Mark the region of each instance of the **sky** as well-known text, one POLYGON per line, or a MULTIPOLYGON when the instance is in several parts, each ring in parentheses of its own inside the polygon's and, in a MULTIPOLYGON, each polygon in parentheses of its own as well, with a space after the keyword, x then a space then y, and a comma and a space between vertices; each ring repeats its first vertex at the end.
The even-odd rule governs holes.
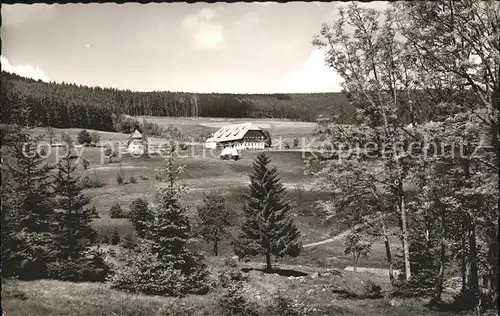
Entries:
MULTIPOLYGON (((288 93, 333 92, 341 91, 341 78, 324 64, 324 53, 312 46, 313 36, 319 32, 323 22, 334 22, 336 9, 345 3, 339 2, 304 2, 278 3, 267 2, 263 3, 188 3, 66 4, 2 5, 2 48, 0 60, 3 70, 24 76, 45 81, 75 83, 81 85, 108 87, 138 91, 178 91, 204 93, 288 93)), ((387 2, 369 2, 362 5, 382 10, 389 6, 387 2)))

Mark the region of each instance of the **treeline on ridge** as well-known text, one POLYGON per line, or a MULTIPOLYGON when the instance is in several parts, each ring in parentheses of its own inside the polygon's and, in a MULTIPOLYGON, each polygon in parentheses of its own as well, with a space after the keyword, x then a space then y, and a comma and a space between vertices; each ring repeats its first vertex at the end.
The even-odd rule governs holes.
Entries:
POLYGON ((86 128, 109 131, 113 130, 112 113, 118 116, 125 114, 133 116, 194 117, 265 118, 275 118, 308 121, 314 121, 318 115, 331 111, 336 113, 342 121, 349 123, 354 113, 343 93, 279 94, 229 94, 207 93, 203 94, 165 91, 159 92, 137 92, 107 88, 81 86, 74 84, 37 81, 2 71, 1 80, 0 99, 2 103, 2 123, 15 123, 25 126, 51 126, 59 128, 86 128))
MULTIPOLYGON (((2 105, 2 123, 7 124, 17 123, 22 126, 50 126, 58 128, 82 128, 121 132, 115 129, 113 118, 123 115, 137 116, 184 117, 269 118, 285 119, 305 121, 315 121, 320 114, 334 115, 338 124, 357 124, 355 107, 349 102, 356 98, 346 93, 243 94, 193 93, 162 91, 146 92, 137 92, 110 88, 90 87, 73 84, 37 81, 1 71, 0 101, 2 105)), ((419 110, 419 121, 432 119, 436 109, 432 100, 427 100, 426 95, 417 91, 414 99, 419 110)), ((401 108, 399 113, 404 122, 409 123, 416 119, 408 117, 409 109, 401 108)), ((447 93, 457 94, 452 91, 447 93)))

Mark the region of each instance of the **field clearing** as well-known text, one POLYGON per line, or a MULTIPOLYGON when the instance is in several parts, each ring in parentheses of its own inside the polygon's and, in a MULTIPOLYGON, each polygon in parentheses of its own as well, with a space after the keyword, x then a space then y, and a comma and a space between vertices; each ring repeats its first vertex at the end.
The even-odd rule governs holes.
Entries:
MULTIPOLYGON (((95 206, 100 216, 93 224, 101 237, 105 235, 110 236, 115 229, 122 238, 129 234, 135 234, 129 219, 110 219, 109 210, 117 202, 126 213, 130 210, 130 203, 137 198, 144 198, 149 201, 153 199, 156 189, 155 169, 164 165, 164 159, 160 157, 140 158, 125 157, 112 163, 105 157, 101 160, 102 148, 84 147, 81 155, 90 162, 89 168, 85 171, 81 166, 76 172, 83 177, 87 176, 92 179, 97 179, 106 184, 102 187, 85 189, 84 193, 91 198, 91 205, 95 206), (125 180, 121 186, 117 183, 116 178, 120 170, 125 180), (132 177, 136 183, 131 182, 132 177)), ((218 159, 217 156, 205 155, 198 150, 193 156, 187 151, 181 151, 177 163, 186 167, 181 177, 181 182, 189 188, 182 201, 192 218, 196 218, 196 207, 201 203, 204 193, 213 190, 223 193, 227 198, 228 206, 238 214, 242 213, 242 201, 241 192, 249 183, 248 173, 251 171, 253 162, 257 155, 258 151, 245 151, 243 159, 236 161, 226 161, 218 159)), ((345 229, 337 224, 327 224, 322 222, 322 218, 314 213, 315 203, 318 199, 324 198, 325 193, 309 191, 314 177, 304 175, 304 157, 301 151, 268 151, 272 165, 277 167, 282 180, 287 188, 297 224, 302 234, 302 240, 304 244, 320 241, 331 237, 345 229), (296 186, 303 187, 300 199, 295 191, 296 186)), ((351 264, 350 259, 343 254, 343 240, 304 250, 304 254, 298 258, 283 258, 281 263, 308 264, 341 268, 351 264)), ((373 251, 365 261, 367 265, 375 267, 384 267, 384 252, 382 248, 373 251)), ((210 246, 200 240, 192 240, 190 247, 210 254, 210 246)), ((231 238, 221 243, 220 254, 232 255, 231 238)), ((64 152, 63 148, 53 148, 47 161, 56 163, 57 153, 61 156, 64 152)), ((237 225, 230 230, 234 237, 237 232, 237 225)))
MULTIPOLYGON (((101 131, 97 130, 87 129, 88 133, 97 132, 101 138, 100 142, 103 143, 103 142, 120 143, 125 142, 129 137, 131 135, 122 133, 115 132, 101 131)), ((61 141, 61 136, 63 132, 68 134, 75 142, 77 145, 77 138, 80 131, 82 131, 82 128, 68 128, 64 129, 54 128, 53 127, 54 135, 53 143, 57 143, 61 141)), ((48 131, 46 127, 35 127, 29 131, 34 135, 45 135, 44 139, 48 141, 48 131)), ((154 137, 150 137, 149 140, 154 143, 160 142, 164 142, 164 140, 160 138, 154 137)))
MULTIPOLYGON (((130 203, 137 198, 144 198, 149 201, 153 199, 156 189, 155 169, 164 165, 164 158, 158 156, 137 158, 126 156, 115 158, 110 164, 109 157, 103 156, 104 150, 98 147, 86 147, 77 149, 90 164, 88 169, 78 168, 77 173, 92 179, 97 179, 105 184, 102 188, 85 188, 84 193, 91 198, 91 205, 95 206, 100 216, 92 225, 102 238, 105 234, 109 237, 115 229, 122 238, 129 234, 135 234, 129 219, 110 219, 109 210, 117 202, 126 213, 130 210, 130 203), (124 184, 118 185, 116 178, 119 172, 124 176, 124 184)), ((176 163, 185 167, 180 182, 188 187, 188 191, 184 195, 182 201, 192 219, 196 219, 196 207, 201 203, 204 193, 213 190, 219 191, 227 197, 228 207, 241 215, 243 202, 241 192, 249 183, 248 175, 251 171, 253 162, 260 151, 243 151, 243 158, 237 161, 218 159, 218 151, 207 150, 198 145, 180 151, 176 163)), ((271 165, 276 167, 288 192, 296 222, 302 235, 303 244, 318 242, 333 237, 347 228, 337 223, 331 224, 323 223, 321 215, 316 214, 315 202, 325 197, 326 193, 312 191, 314 178, 304 175, 304 162, 309 154, 297 149, 284 151, 267 150, 271 160, 271 165), (302 193, 296 191, 299 186, 302 193)), ((351 259, 344 254, 344 238, 335 241, 305 249, 299 258, 286 258, 279 260, 283 264, 305 264, 342 269, 352 264, 351 259)), ((385 253, 382 243, 376 242, 367 258, 362 258, 360 264, 369 267, 385 267, 385 253)), ((212 248, 201 240, 191 240, 190 248, 202 251, 209 255, 212 248)), ((220 244, 220 254, 232 255, 231 237, 220 244)), ((49 163, 56 163, 58 155, 62 156, 65 148, 52 148, 48 159, 49 163)), ((101 132, 103 137, 110 137, 112 141, 123 141, 129 136, 125 134, 101 132)), ((64 131, 75 137, 81 129, 55 129, 56 135, 64 131)), ((390 244, 397 252, 399 242, 397 238, 390 244)), ((200 119, 175 119, 179 122, 200 121, 200 119)), ((237 233, 237 222, 230 230, 234 237, 237 233)), ((47 129, 37 128, 34 133, 45 133, 47 129)), ((296 122, 285 122, 284 125, 296 122)))
MULTIPOLYGON (((293 140, 293 138, 312 137, 312 131, 316 124, 313 122, 292 121, 283 119, 263 119, 241 118, 214 118, 188 117, 184 118, 178 117, 162 117, 144 116, 145 120, 149 122, 156 123, 162 126, 166 126, 170 125, 180 129, 189 136, 195 137, 201 134, 209 134, 215 132, 221 127, 231 124, 238 124, 250 122, 257 126, 269 131, 273 138, 283 137, 287 139, 293 140)), ((142 116, 134 118, 141 120, 142 116)))

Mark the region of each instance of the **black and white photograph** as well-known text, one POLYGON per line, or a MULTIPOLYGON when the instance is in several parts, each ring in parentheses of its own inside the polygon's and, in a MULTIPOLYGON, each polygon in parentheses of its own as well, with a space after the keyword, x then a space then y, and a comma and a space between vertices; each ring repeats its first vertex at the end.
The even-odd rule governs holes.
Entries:
POLYGON ((492 0, 439 0, 431 1, 150 2, 16 3, 1 4, 0 104, 1 108, 1 316, 400 316, 498 316, 500 171, 500 2, 492 0))

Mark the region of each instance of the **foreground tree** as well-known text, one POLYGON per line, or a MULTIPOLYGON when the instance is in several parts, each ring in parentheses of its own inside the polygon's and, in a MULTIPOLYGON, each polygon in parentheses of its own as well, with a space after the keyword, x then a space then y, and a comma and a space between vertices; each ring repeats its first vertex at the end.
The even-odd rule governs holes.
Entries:
POLYGON ((346 236, 345 240, 345 244, 344 255, 351 255, 353 259, 353 271, 357 273, 357 269, 360 257, 366 257, 369 252, 370 252, 371 248, 371 243, 363 239, 361 235, 355 231, 346 236))
MULTIPOLYGON (((375 196, 382 187, 384 195, 388 194, 391 207, 384 215, 390 215, 394 210, 398 210, 407 283, 415 285, 422 295, 434 295, 435 301, 439 301, 449 257, 460 261, 463 284, 463 296, 457 299, 457 303, 471 302, 467 307, 486 307, 497 300, 498 270, 498 216, 500 156, 498 141, 499 111, 500 37, 498 29, 500 19, 498 3, 491 1, 428 1, 415 3, 397 2, 384 15, 385 21, 381 24, 380 15, 374 11, 364 10, 354 5, 339 12, 340 17, 333 27, 325 25, 315 43, 318 47, 326 48, 326 62, 343 77, 351 104, 358 108, 360 126, 354 127, 363 133, 352 132, 352 128, 327 123, 320 127, 327 139, 333 142, 340 139, 345 144, 359 144, 360 137, 378 145, 385 143, 402 147, 401 153, 395 150, 380 164, 380 151, 370 158, 365 150, 351 172, 325 159, 312 163, 323 171, 322 181, 332 181, 337 197, 346 191, 340 184, 354 178, 356 184, 368 183, 373 188, 365 194, 375 196), (357 176, 369 160, 374 162, 367 178, 357 176), (487 294, 482 296, 479 281, 482 275, 487 294), (425 118, 432 121, 424 123, 417 118, 425 118), (437 171, 444 164, 446 171, 437 171), (344 181, 337 181, 339 177, 344 177, 344 181)), ((360 224, 366 220, 363 216, 356 219, 360 224)), ((336 207, 339 203, 334 199, 330 206, 336 207)))
POLYGON ((182 168, 174 165, 174 158, 171 154, 166 160, 165 167, 157 170, 157 177, 160 181, 155 200, 149 204, 149 209, 153 217, 152 221, 147 224, 147 239, 141 247, 142 251, 116 276, 113 282, 114 287, 128 291, 159 295, 183 295, 187 293, 202 293, 207 291, 206 279, 207 275, 206 265, 202 256, 191 252, 187 248, 187 243, 190 236, 190 230, 191 226, 185 209, 180 203, 179 199, 180 195, 186 188, 178 184, 178 178, 182 168))
POLYGON ((7 164, 7 171, 9 175, 8 183, 11 188, 9 195, 4 200, 2 204, 2 275, 6 277, 16 276, 22 279, 34 279, 47 277, 47 266, 54 259, 55 250, 53 245, 55 220, 52 185, 50 172, 51 168, 43 157, 43 153, 37 150, 37 144, 43 138, 30 136, 26 131, 19 130, 13 133, 10 138, 8 151, 10 158, 7 164))
POLYGON ((57 212, 56 219, 58 224, 55 230, 56 237, 55 244, 57 251, 57 262, 50 266, 50 277, 72 281, 104 281, 111 270, 104 261, 102 254, 97 251, 93 251, 92 248, 97 245, 96 239, 97 233, 91 226, 93 219, 98 217, 95 208, 86 206, 90 203, 90 199, 82 193, 82 189, 80 185, 80 176, 73 176, 77 166, 78 157, 74 156, 67 156, 60 159, 57 165, 57 174, 53 177, 55 178, 54 185, 56 195, 56 204, 57 212))
POLYGON ((276 167, 269 167, 270 159, 266 153, 260 153, 253 165, 253 172, 249 175, 251 184, 246 195, 246 199, 247 203, 244 207, 244 221, 241 226, 241 232, 235 244, 235 252, 239 257, 252 256, 260 254, 265 255, 267 270, 272 270, 271 256, 274 255, 278 257, 288 256, 295 257, 299 255, 302 249, 302 245, 299 239, 300 233, 291 216, 289 204, 286 198, 286 190, 280 181, 276 167))
POLYGON ((82 194, 79 182, 81 177, 73 175, 78 165, 74 162, 79 158, 75 156, 67 156, 59 160, 57 167, 57 172, 54 183, 55 188, 58 213, 58 221, 61 225, 58 227, 60 258, 65 260, 81 258, 89 248, 95 244, 96 236, 96 232, 91 226, 92 219, 98 217, 93 208, 85 208, 90 202, 90 198, 82 194))
POLYGON ((216 192, 213 191, 208 194, 204 194, 203 201, 204 204, 198 208, 198 216, 200 221, 199 226, 199 233, 207 243, 213 243, 214 256, 218 256, 219 245, 222 239, 228 235, 228 233, 226 229, 232 225, 234 214, 226 205, 227 202, 224 196, 216 192))
MULTIPOLYGON (((411 269, 408 237, 409 233, 408 224, 407 195, 404 189, 408 182, 408 177, 411 167, 411 162, 404 153, 400 153, 406 143, 412 140, 413 135, 407 133, 405 127, 408 123, 416 124, 416 111, 411 99, 415 87, 411 57, 406 54, 404 42, 399 40, 395 31, 393 14, 390 10, 384 14, 385 22, 381 22, 382 14, 372 9, 364 9, 354 3, 346 9, 338 9, 339 19, 332 25, 324 24, 319 35, 314 38, 313 45, 326 51, 326 63, 344 78, 343 88, 349 93, 349 101, 358 111, 357 126, 353 128, 346 128, 340 125, 327 126, 324 134, 330 143, 347 147, 350 155, 341 158, 357 161, 360 168, 364 168, 366 156, 377 162, 381 171, 371 177, 371 183, 384 188, 383 192, 392 196, 393 208, 399 212, 399 222, 406 280, 411 279, 411 269), (368 150, 366 143, 374 146, 373 150, 368 150), (358 152, 351 151, 359 148, 358 152)), ((346 148, 327 148, 330 151, 341 151, 346 148)))
MULTIPOLYGON (((434 2, 408 3, 395 4, 400 17, 398 25, 401 33, 408 41, 420 69, 422 69, 421 84, 435 100, 442 91, 446 90, 471 96, 459 101, 451 112, 449 102, 439 109, 446 109, 450 121, 455 122, 455 130, 463 132, 472 129, 481 130, 482 135, 488 135, 488 142, 493 150, 488 154, 470 155, 461 165, 465 184, 474 174, 473 166, 475 162, 483 163, 486 173, 495 174, 495 177, 488 177, 496 187, 496 192, 500 192, 500 33, 500 4, 495 1, 438 1, 434 2), (437 83, 442 89, 430 89, 429 85, 437 83)), ((489 274, 488 291, 493 301, 497 302, 498 282, 498 222, 489 220, 497 217, 500 206, 500 195, 496 193, 497 202, 495 207, 490 208, 490 214, 477 214, 474 209, 465 209, 463 221, 468 230, 466 234, 470 236, 468 243, 472 276, 468 280, 468 286, 473 298, 473 305, 479 306, 480 300, 477 272, 478 253, 476 253, 475 240, 484 228, 487 233, 488 254, 487 258, 489 274), (478 226, 481 222, 488 224, 478 226)))

